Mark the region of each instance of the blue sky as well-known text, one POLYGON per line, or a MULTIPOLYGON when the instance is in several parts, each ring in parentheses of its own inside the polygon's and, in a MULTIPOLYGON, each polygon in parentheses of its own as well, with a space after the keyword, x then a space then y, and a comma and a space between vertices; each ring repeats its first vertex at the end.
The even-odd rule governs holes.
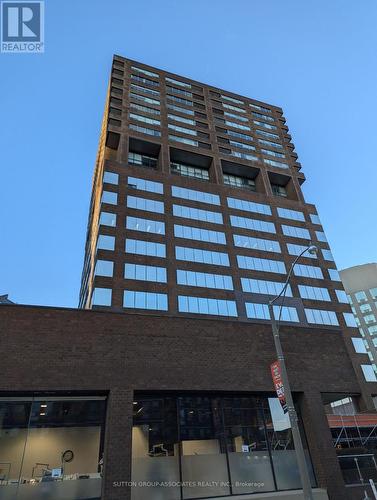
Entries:
POLYGON ((0 170, 0 294, 7 293, 18 303, 77 307, 92 176, 108 77, 113 53, 118 54, 242 94, 283 107, 307 181, 304 185, 306 200, 316 204, 339 268, 376 261, 377 236, 375 219, 376 193, 376 162, 375 158, 377 59, 377 1, 319 0, 314 1, 290 0, 191 0, 187 2, 168 0, 76 0, 46 1, 46 52, 42 55, 0 54, 0 90, 2 129, 0 136, 1 165, 0 170))

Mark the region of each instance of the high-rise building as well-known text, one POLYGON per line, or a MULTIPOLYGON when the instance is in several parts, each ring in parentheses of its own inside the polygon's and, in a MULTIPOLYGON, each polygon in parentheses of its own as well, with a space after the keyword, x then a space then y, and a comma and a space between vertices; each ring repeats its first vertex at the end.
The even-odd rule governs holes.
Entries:
MULTIPOLYGON (((346 488, 324 407, 338 414, 337 407, 345 402, 353 412, 372 410, 377 384, 365 380, 370 364, 345 293, 315 206, 305 201, 300 187, 305 180, 281 108, 117 56, 114 56, 93 182, 79 309, 1 305, 0 312, 1 339, 4 352, 0 382, 0 432, 0 495, 32 495, 44 499, 163 500, 234 497, 290 500, 303 498, 290 425, 276 396, 270 368, 276 357, 267 302, 280 293, 294 259, 312 243, 319 248, 317 256, 305 252, 293 272, 280 315, 280 332, 315 499, 342 500, 361 497, 366 486, 346 488)), ((330 415, 336 426, 336 447, 343 433, 341 415, 330 415)), ((360 467, 346 477, 360 479, 360 467)), ((359 429, 360 418, 352 426, 359 429)))
MULTIPOLYGON (((367 264, 359 265, 342 270, 340 273, 344 288, 347 294, 358 327, 361 335, 364 339, 363 342, 368 353, 372 366, 368 365, 363 366, 364 375, 368 381, 376 381, 377 371, 377 305, 377 263, 369 263, 367 264)), ((360 351, 364 348, 359 339, 360 351)))

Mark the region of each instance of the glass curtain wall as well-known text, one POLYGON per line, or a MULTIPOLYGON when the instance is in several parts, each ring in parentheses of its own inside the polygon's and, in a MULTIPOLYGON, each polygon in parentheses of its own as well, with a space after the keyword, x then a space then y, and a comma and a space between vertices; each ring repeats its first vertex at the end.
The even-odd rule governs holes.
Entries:
POLYGON ((99 499, 101 494, 102 462, 102 446, 106 398, 88 398, 84 397, 64 398, 38 397, 26 398, 19 397, 9 398, 0 398, 0 500, 53 500, 68 499, 72 500, 85 499, 99 499))
MULTIPOLYGON (((299 474, 288 417, 283 412, 277 399, 257 396, 228 396, 198 395, 166 396, 147 395, 134 398, 132 457, 132 500, 154 500, 161 499, 178 500, 196 498, 204 498, 251 493, 295 489, 300 488, 299 474)), ((313 487, 315 481, 308 453, 309 466, 313 487)))

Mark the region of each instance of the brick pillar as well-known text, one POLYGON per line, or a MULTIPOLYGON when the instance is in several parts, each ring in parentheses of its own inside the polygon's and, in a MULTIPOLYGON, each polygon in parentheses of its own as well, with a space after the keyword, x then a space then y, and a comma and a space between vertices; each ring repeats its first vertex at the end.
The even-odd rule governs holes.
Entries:
POLYGON ((133 391, 117 388, 112 390, 108 398, 105 435, 104 452, 104 474, 102 488, 102 499, 111 500, 129 500, 131 496, 130 487, 124 483, 131 481, 131 452, 133 391))
POLYGON ((331 433, 326 416, 322 399, 320 393, 314 391, 305 393, 300 397, 300 410, 304 426, 309 448, 318 486, 327 489, 329 500, 346 500, 350 498, 344 483, 335 449, 333 445, 331 433))

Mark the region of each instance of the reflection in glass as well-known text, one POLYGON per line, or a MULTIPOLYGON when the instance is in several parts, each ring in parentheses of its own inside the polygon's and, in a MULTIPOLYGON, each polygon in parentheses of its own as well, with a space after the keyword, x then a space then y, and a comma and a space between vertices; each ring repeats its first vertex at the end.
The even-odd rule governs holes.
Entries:
POLYGON ((102 436, 105 408, 105 399, 48 399, 44 400, 31 398, 26 401, 0 401, 0 452, 1 456, 0 471, 0 498, 16 500, 54 500, 66 498, 73 500, 88 498, 99 498, 101 493, 101 480, 102 436))

